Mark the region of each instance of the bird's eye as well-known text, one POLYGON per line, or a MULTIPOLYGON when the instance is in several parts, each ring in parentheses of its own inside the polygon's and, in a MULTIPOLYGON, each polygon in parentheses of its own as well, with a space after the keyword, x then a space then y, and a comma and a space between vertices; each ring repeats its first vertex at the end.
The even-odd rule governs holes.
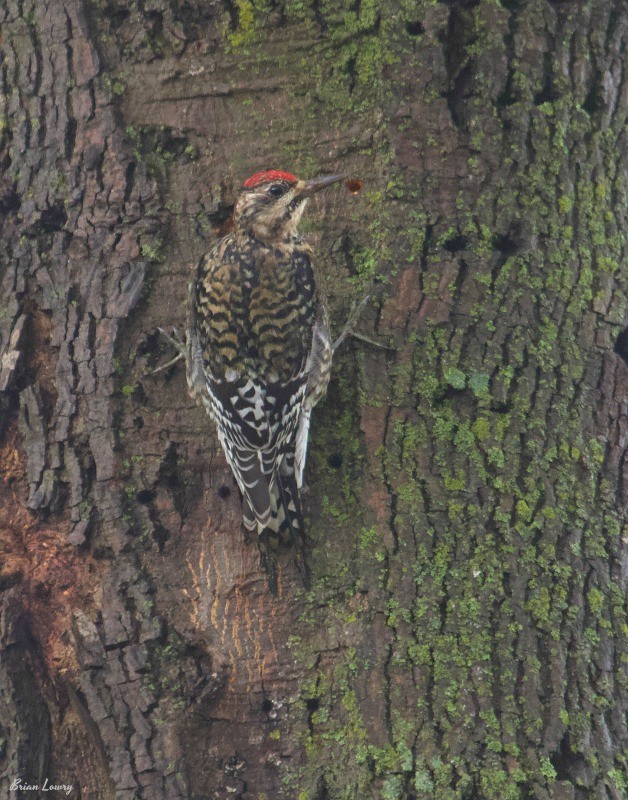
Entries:
POLYGON ((282 196, 286 193, 287 189, 283 185, 279 184, 274 184, 269 187, 268 192, 272 197, 278 198, 282 196))

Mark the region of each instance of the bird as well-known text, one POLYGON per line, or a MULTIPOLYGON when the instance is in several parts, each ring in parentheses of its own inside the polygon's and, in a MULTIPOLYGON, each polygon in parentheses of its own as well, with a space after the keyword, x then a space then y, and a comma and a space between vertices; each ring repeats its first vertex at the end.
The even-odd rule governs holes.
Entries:
POLYGON ((313 250, 297 231, 309 197, 346 177, 335 173, 304 181, 288 171, 268 169, 252 174, 241 186, 234 209, 232 231, 222 238, 201 258, 189 289, 185 358, 188 385, 191 395, 201 402, 216 426, 218 438, 242 496, 242 517, 245 530, 256 533, 271 592, 277 594, 277 555, 282 545, 297 544, 301 557, 296 559, 307 586, 310 576, 303 554, 305 529, 300 498, 312 411, 325 394, 330 377, 333 349, 325 300, 316 282, 313 250))

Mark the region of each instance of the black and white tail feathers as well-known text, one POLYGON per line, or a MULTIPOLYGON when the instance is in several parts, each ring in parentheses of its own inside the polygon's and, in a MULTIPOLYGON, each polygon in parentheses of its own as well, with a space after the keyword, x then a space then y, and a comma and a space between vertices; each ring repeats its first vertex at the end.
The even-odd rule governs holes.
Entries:
POLYGON ((296 565, 306 588, 310 586, 310 575, 305 554, 305 528, 296 477, 294 470, 294 456, 285 455, 269 486, 264 475, 259 478, 267 485, 269 513, 260 515, 252 506, 252 498, 249 492, 243 494, 243 521, 246 529, 257 534, 262 564, 267 572, 269 589, 276 595, 278 591, 277 582, 278 559, 281 551, 291 547, 293 551, 296 565))

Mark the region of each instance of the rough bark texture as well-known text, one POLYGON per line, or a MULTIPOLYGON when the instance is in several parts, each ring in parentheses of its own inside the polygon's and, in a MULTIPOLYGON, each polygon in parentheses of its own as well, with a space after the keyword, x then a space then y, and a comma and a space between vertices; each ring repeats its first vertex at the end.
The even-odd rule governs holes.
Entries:
POLYGON ((622 0, 471 0, 451 3, 293 0, 6 0, 0 10, 0 414, 0 626, 0 795, 33 798, 33 792, 10 790, 12 780, 71 784, 82 800, 264 799, 617 800, 625 796, 623 635, 628 484, 628 328, 625 226, 628 14, 622 0), (330 190, 308 214, 338 327, 375 275, 384 288, 363 319, 363 330, 391 349, 353 343, 337 359, 329 398, 316 414, 307 479, 313 590, 304 592, 287 558, 277 600, 267 590, 255 545, 241 534, 238 494, 206 415, 188 399, 182 366, 149 377, 148 371, 171 355, 156 326, 182 325, 189 268, 220 232, 241 179, 267 165, 309 176, 339 168, 365 180, 361 196, 330 190))

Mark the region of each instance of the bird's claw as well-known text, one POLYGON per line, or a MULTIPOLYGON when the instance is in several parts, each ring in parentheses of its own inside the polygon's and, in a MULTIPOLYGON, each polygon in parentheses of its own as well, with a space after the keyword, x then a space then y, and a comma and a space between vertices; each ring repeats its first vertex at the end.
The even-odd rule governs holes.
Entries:
POLYGON ((358 340, 383 349, 390 350, 391 348, 356 332, 354 328, 358 321, 367 302, 371 299, 373 293, 371 290, 363 299, 354 305, 345 324, 340 334, 331 347, 334 353, 349 335, 358 340))
POLYGON ((157 329, 163 337, 167 339, 172 346, 177 350, 181 357, 185 357, 186 348, 184 340, 179 335, 177 328, 173 327, 172 330, 173 335, 169 335, 164 328, 158 327, 157 329))
POLYGON ((179 336, 177 329, 173 327, 172 331, 174 335, 171 335, 165 331, 165 329, 158 327, 157 329, 162 336, 177 350, 177 356, 166 363, 148 372, 147 375, 154 375, 167 369, 186 357, 186 350, 185 343, 179 336))

